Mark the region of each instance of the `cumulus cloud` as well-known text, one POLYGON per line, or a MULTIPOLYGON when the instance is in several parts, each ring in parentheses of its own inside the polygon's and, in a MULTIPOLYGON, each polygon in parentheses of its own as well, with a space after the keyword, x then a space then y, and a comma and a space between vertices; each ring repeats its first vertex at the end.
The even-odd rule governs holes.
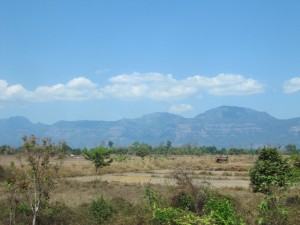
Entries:
POLYGON ((300 91, 300 77, 295 77, 285 82, 283 88, 285 93, 289 93, 287 94, 294 93, 300 91))
POLYGON ((5 100, 18 99, 30 101, 42 101, 65 100, 82 100, 94 98, 102 98, 103 96, 101 92, 97 89, 97 85, 92 82, 88 79, 83 77, 79 77, 71 80, 66 84, 58 84, 51 86, 40 86, 35 89, 37 90, 32 91, 26 90, 22 85, 18 84, 13 85, 9 86, 5 80, 0 80, 0 100, 5 100))
POLYGON ((168 74, 166 75, 158 73, 143 73, 145 74, 138 73, 134 73, 129 75, 125 74, 120 75, 110 78, 109 81, 111 84, 106 86, 103 90, 104 93, 113 97, 122 98, 145 98, 157 100, 162 100, 174 98, 180 98, 188 96, 196 92, 196 88, 188 86, 178 80, 174 79, 172 75, 168 74))
POLYGON ((244 78, 244 77, 240 75, 230 74, 219 74, 218 76, 212 77, 199 76, 199 75, 187 78, 187 82, 197 85, 200 88, 202 88, 212 95, 216 95, 220 96, 225 95, 248 95, 253 94, 260 93, 264 91, 264 86, 256 80, 244 78))
POLYGON ((73 79, 66 84, 58 84, 51 86, 42 86, 38 87, 35 91, 36 99, 41 101, 48 100, 83 100, 102 97, 102 94, 98 91, 97 86, 96 84, 92 82, 88 79, 83 77, 79 77, 73 79))
POLYGON ((24 98, 29 99, 33 97, 31 92, 27 91, 22 85, 18 84, 13 85, 9 86, 6 80, 0 80, 0 100, 18 99, 22 99, 24 98))
POLYGON ((134 73, 130 75, 124 74, 113 77, 108 81, 112 84, 105 87, 105 92, 111 94, 115 97, 124 96, 131 97, 144 97, 152 99, 161 100, 175 98, 184 98, 195 94, 200 91, 205 91, 210 94, 219 96, 226 95, 247 95, 259 93, 264 91, 264 86, 257 81, 252 79, 247 79, 240 75, 228 74, 223 74, 213 77, 207 77, 198 75, 185 78, 187 79, 177 80, 170 74, 166 75, 158 73, 148 73, 144 74, 134 73), (134 95, 129 94, 134 87, 138 87, 142 85, 144 90, 134 95), (126 88, 123 88, 125 84, 126 88))
POLYGON ((171 74, 151 73, 134 73, 132 74, 122 74, 110 78, 107 84, 101 86, 84 77, 78 77, 71 80, 65 84, 59 83, 52 86, 39 86, 33 91, 26 90, 21 84, 17 84, 9 86, 5 80, 0 80, 0 100, 19 99, 34 101, 73 101, 104 98, 129 99, 136 99, 171 100, 183 99, 192 96, 198 96, 205 92, 212 95, 222 96, 225 95, 248 95, 263 92, 265 87, 257 81, 252 79, 243 77, 242 75, 226 74, 221 74, 214 77, 210 77, 197 75, 188 77, 184 79, 175 79, 171 74))
POLYGON ((178 105, 172 105, 169 110, 170 113, 178 114, 182 114, 189 111, 193 110, 193 107, 191 105, 187 104, 180 104, 178 105))

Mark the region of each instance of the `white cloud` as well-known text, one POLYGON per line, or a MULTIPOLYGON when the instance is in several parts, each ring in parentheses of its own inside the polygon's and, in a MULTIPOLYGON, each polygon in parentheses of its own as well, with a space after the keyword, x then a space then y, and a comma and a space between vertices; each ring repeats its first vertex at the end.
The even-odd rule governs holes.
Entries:
POLYGON ((289 93, 288 94, 300 91, 300 77, 295 77, 285 82, 283 88, 285 93, 289 93))
POLYGON ((197 91, 194 87, 190 87, 185 85, 179 81, 173 78, 170 74, 166 75, 158 73, 147 73, 143 74, 139 73, 134 73, 130 75, 126 74, 119 75, 111 78, 110 77, 109 81, 112 85, 107 85, 103 90, 104 93, 112 96, 118 98, 147 98, 157 100, 162 100, 174 98, 180 98, 188 96, 196 92, 197 91))
POLYGON ((178 114, 182 114, 189 111, 193 110, 193 107, 191 105, 187 104, 180 104, 178 105, 172 105, 169 110, 170 113, 178 114))
POLYGON ((124 74, 112 77, 109 81, 113 84, 105 87, 105 92, 111 94, 115 97, 123 96, 142 97, 159 100, 175 98, 184 98, 195 94, 200 91, 205 91, 210 94, 219 96, 226 95, 247 95, 259 93, 264 91, 264 86, 257 81, 252 79, 247 79, 240 75, 227 74, 223 74, 213 77, 209 77, 197 75, 181 80, 176 80, 170 74, 166 75, 158 73, 148 73, 142 74, 138 73, 134 73, 130 75, 124 74), (128 95, 131 89, 142 84, 145 87, 143 92, 139 92, 138 95, 128 95), (123 88, 124 84, 127 88, 123 88))
POLYGON ((213 95, 223 96, 224 95, 248 95, 253 94, 260 93, 264 91, 264 86, 256 80, 251 79, 247 79, 240 75, 230 74, 220 74, 212 78, 208 77, 202 76, 197 75, 192 77, 187 78, 187 82, 197 85, 200 89, 204 89, 209 93, 213 95))
POLYGON ((18 84, 13 85, 9 86, 6 80, 0 80, 0 100, 18 99, 22 99, 24 98, 29 99, 33 97, 31 92, 27 91, 22 85, 18 84))
POLYGON ((263 92, 265 87, 257 81, 252 79, 246 78, 240 75, 226 74, 221 74, 214 77, 210 77, 197 75, 189 77, 179 80, 174 78, 171 74, 151 73, 134 73, 132 74, 123 74, 112 77, 108 80, 109 84, 101 86, 84 77, 77 77, 64 84, 59 83, 52 86, 39 86, 33 91, 26 90, 21 84, 17 84, 9 86, 5 80, 0 80, 0 100, 5 101, 15 98, 32 101, 75 101, 93 99, 98 99, 106 97, 114 98, 123 100, 126 99, 149 99, 162 101, 163 100, 174 100, 183 99, 192 96, 196 97, 206 93, 219 96, 228 95, 248 95, 263 92))
POLYGON ((70 100, 74 101, 79 100, 84 100, 94 98, 99 98, 103 97, 101 93, 100 94, 98 90, 96 84, 92 82, 88 79, 84 77, 79 77, 73 79, 66 84, 67 85, 62 84, 58 84, 51 86, 42 86, 38 87, 35 91, 36 99, 41 101, 50 100, 70 100))
POLYGON ((103 88, 101 91, 104 95, 108 96, 112 96, 119 99, 129 99, 138 98, 144 96, 145 94, 148 90, 148 86, 144 84, 138 84, 134 85, 130 84, 112 84, 114 85, 109 85, 103 88))
POLYGON ((92 89, 96 87, 97 85, 93 83, 88 79, 84 77, 77 77, 79 78, 75 78, 68 82, 66 86, 69 88, 84 89, 92 89))
POLYGON ((37 87, 35 91, 29 91, 25 89, 22 85, 18 84, 9 86, 5 80, 0 80, 0 100, 6 100, 6 101, 14 99, 18 99, 30 101, 42 101, 65 100, 82 100, 94 98, 102 98, 103 96, 101 92, 97 89, 97 85, 93 83, 88 79, 83 77, 79 77, 73 79, 66 84, 58 84, 51 86, 41 86, 37 87))

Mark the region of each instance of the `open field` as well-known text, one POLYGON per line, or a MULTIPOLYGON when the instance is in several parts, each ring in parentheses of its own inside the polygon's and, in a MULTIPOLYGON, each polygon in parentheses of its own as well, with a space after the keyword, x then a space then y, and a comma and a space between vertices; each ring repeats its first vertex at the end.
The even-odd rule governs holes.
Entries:
MULTIPOLYGON (((142 216, 138 214, 140 207, 144 207, 145 202, 143 195, 146 188, 150 186, 158 190, 164 198, 169 199, 183 187, 178 187, 178 179, 176 179, 176 173, 180 172, 186 174, 189 178, 194 186, 200 190, 205 187, 209 187, 212 190, 231 197, 235 208, 243 217, 247 224, 256 224, 256 219, 258 216, 257 207, 262 199, 262 195, 257 193, 253 193, 249 187, 249 179, 248 172, 256 159, 256 156, 229 156, 229 163, 215 163, 215 156, 169 156, 168 158, 160 156, 147 157, 143 160, 138 157, 129 156, 125 161, 119 162, 114 162, 109 166, 100 169, 99 175, 95 175, 95 169, 92 163, 80 156, 78 157, 65 157, 60 171, 61 177, 51 195, 51 202, 63 202, 76 214, 83 219, 87 205, 100 196, 104 196, 109 201, 113 202, 117 205, 128 204, 132 211, 130 218, 122 219, 124 216, 115 217, 114 221, 108 224, 147 224, 148 218, 152 214, 142 216)), ((292 209, 289 215, 294 219, 292 224, 296 224, 300 221, 297 218, 300 208, 294 204, 299 203, 300 187, 294 187, 287 195, 289 199, 292 209)), ((12 161, 19 166, 19 160, 14 156, 2 155, 0 158, 0 164, 7 169, 12 161)), ((71 224, 85 224, 80 218, 74 217, 71 224)), ((7 196, 1 195, 0 200, 4 200, 7 196)), ((126 212, 130 209, 126 208, 126 212)))
MULTIPOLYGON (((128 187, 132 188, 135 186, 143 189, 145 185, 177 186, 174 176, 175 171, 181 171, 188 175, 195 186, 203 185, 218 188, 241 188, 247 190, 249 186, 248 170, 253 164, 255 157, 249 156, 231 156, 228 163, 215 163, 215 156, 187 156, 153 157, 148 157, 143 160, 139 157, 129 157, 125 161, 119 162, 113 162, 110 166, 102 168, 99 175, 95 175, 95 169, 92 163, 80 156, 78 157, 66 157, 63 162, 61 170, 61 178, 58 183, 57 189, 58 189, 55 199, 63 198, 67 202, 71 200, 72 204, 75 202, 70 199, 77 199, 77 196, 83 196, 79 198, 88 200, 98 195, 97 191, 93 191, 93 185, 103 183, 107 186, 108 185, 122 187, 123 191, 128 187), (76 190, 71 191, 73 185, 84 188, 78 194, 76 190), (70 187, 64 187, 65 185, 70 187)), ((6 155, 0 157, 0 164, 5 167, 9 166, 12 161, 18 166, 21 161, 14 156, 6 155)))

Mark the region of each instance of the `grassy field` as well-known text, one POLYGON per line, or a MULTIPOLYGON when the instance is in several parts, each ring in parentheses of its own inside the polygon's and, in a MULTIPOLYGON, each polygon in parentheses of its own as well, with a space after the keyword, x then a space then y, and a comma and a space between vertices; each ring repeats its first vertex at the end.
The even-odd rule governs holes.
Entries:
MULTIPOLYGON (((117 208, 117 212, 114 218, 104 224, 150 224, 151 213, 145 210, 145 199, 142 197, 146 187, 154 187, 168 202, 172 199, 176 193, 186 185, 191 184, 182 184, 176 177, 176 173, 180 172, 186 175, 197 190, 206 189, 231 198, 234 207, 244 220, 246 224, 256 224, 258 215, 258 206, 263 197, 261 194, 253 193, 249 186, 249 179, 248 172, 257 158, 254 156, 229 156, 229 163, 215 163, 215 156, 173 156, 167 157, 158 156, 154 157, 147 157, 143 160, 138 157, 128 157, 125 161, 119 162, 114 162, 109 166, 101 169, 99 175, 95 176, 95 169, 92 163, 81 157, 68 157, 64 159, 61 169, 61 177, 51 195, 51 201, 55 203, 59 202, 64 204, 70 210, 69 214, 74 216, 69 221, 61 224, 87 224, 87 220, 82 219, 87 211, 88 205, 95 199, 102 196, 117 208)), ((286 205, 289 210, 290 224, 300 224, 300 220, 298 217, 300 210, 300 187, 293 187, 287 194, 287 198, 286 205)), ((12 161, 18 166, 19 160, 14 156, 6 156, 0 156, 0 165, 7 169, 12 161)), ((8 197, 4 194, 1 194, 0 200, 3 201, 8 197)), ((90 220, 88 224, 94 224, 90 220)), ((4 193, 2 187, 1 192, 4 193)))

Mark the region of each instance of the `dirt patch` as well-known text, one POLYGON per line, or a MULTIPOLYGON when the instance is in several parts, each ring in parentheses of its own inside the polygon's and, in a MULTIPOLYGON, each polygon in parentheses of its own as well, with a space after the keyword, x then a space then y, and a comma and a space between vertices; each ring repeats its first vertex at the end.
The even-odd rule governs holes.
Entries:
MULTIPOLYGON (((175 170, 152 170, 154 171, 140 172, 134 172, 111 174, 107 174, 96 176, 89 176, 66 178, 65 179, 69 180, 73 180, 83 182, 90 182, 96 180, 105 181, 110 183, 112 182, 116 182, 134 184, 149 184, 172 185, 172 186, 176 185, 176 181, 173 177, 175 170)), ((245 188, 249 187, 250 182, 248 177, 244 176, 234 176, 234 172, 224 175, 222 171, 214 171, 207 174, 204 174, 205 171, 200 170, 198 171, 185 171, 192 180, 195 185, 199 185, 205 183, 211 186, 216 188, 227 187, 241 187, 245 188)))

